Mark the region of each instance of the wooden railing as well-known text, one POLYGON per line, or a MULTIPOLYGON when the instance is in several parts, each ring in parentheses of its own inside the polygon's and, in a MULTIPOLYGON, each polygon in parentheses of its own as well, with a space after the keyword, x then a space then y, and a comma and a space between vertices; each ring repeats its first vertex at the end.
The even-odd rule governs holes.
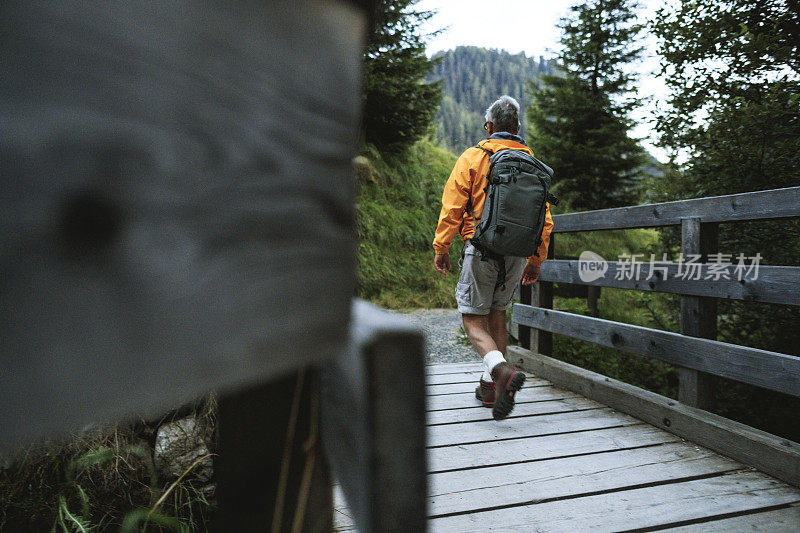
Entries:
MULTIPOLYGON (((554 333, 661 360, 679 366, 679 401, 686 406, 708 409, 712 398, 713 376, 719 376, 800 397, 800 357, 717 341, 717 300, 721 298, 800 306, 800 266, 759 266, 757 277, 705 279, 714 270, 714 263, 708 261, 710 254, 717 253, 718 223, 800 217, 800 186, 781 189, 559 215, 554 216, 554 233, 680 225, 682 231, 681 252, 685 255, 698 253, 700 265, 692 280, 677 277, 679 264, 641 259, 639 275, 617 276, 621 268, 632 268, 630 263, 610 262, 604 275, 591 281, 581 281, 578 260, 553 260, 556 237, 552 235, 547 260, 542 265, 539 281, 534 287, 521 287, 520 304, 515 304, 512 320, 519 325, 520 346, 546 356, 552 354, 554 333), (553 282, 681 294, 680 334, 560 311, 553 310, 553 282)), ((796 483, 800 476, 796 471, 792 479, 796 483)))

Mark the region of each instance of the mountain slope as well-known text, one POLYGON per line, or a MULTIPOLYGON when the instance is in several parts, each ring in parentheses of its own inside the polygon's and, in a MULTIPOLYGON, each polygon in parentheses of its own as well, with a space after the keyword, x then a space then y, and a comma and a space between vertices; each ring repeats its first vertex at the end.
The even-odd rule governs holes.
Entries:
POLYGON ((460 46, 452 50, 436 54, 433 58, 439 60, 430 77, 432 81, 443 80, 444 96, 436 119, 437 141, 440 145, 457 154, 483 138, 484 110, 502 94, 509 94, 518 100, 523 108, 522 113, 523 118, 526 100, 525 87, 529 81, 538 79, 541 74, 554 72, 552 64, 540 56, 539 60, 527 57, 524 53, 512 54, 506 51, 467 46, 460 46))

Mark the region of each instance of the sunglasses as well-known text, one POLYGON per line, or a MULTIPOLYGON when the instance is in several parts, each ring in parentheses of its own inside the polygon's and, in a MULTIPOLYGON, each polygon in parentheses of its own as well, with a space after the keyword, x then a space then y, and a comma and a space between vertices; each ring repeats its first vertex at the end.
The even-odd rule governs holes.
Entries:
POLYGON ((489 123, 490 122, 486 121, 483 126, 483 129, 487 131, 488 131, 488 125, 489 123))

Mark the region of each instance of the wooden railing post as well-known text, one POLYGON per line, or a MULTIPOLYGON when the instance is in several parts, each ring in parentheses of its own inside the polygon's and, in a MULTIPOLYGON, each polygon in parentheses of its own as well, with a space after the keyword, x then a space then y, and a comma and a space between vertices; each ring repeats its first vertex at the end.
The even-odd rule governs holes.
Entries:
POLYGON ((601 293, 601 286, 588 285, 587 288, 587 305, 589 312, 590 316, 598 317, 599 315, 598 301, 601 293))
MULTIPOLYGON (((529 326, 518 325, 518 341, 520 346, 526 349, 531 349, 531 344, 532 330, 529 326)), ((533 289, 531 285, 520 285, 520 303, 528 305, 531 305, 532 299, 533 289)))
POLYGON ((310 531, 331 532, 333 511, 330 476, 326 457, 322 452, 319 427, 319 369, 308 367, 288 376, 243 389, 220 394, 218 402, 219 455, 215 458, 219 507, 213 531, 310 531))
MULTIPOLYGON (((711 339, 717 339, 717 303, 715 298, 695 296, 681 296, 681 334, 711 339)), ((700 254, 699 262, 707 263, 708 254, 716 251, 718 238, 718 223, 702 223, 699 217, 681 219, 682 239, 681 249, 685 259, 688 254, 700 254)), ((687 405, 709 410, 713 399, 713 376, 696 370, 680 367, 679 372, 679 401, 687 405)))
MULTIPOLYGON (((553 282, 538 281, 533 285, 531 305, 548 309, 552 309, 553 305, 553 282)), ((532 350, 538 353, 546 355, 552 355, 553 347, 553 340, 552 333, 543 330, 531 329, 530 345, 532 350)), ((547 260, 554 258, 554 236, 551 232, 547 256, 547 260)))

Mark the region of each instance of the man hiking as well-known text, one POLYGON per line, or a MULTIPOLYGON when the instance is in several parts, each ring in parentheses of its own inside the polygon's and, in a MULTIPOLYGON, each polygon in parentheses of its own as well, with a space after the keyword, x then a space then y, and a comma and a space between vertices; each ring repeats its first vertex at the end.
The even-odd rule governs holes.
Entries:
POLYGON ((538 279, 540 266, 546 256, 553 223, 549 209, 550 201, 558 203, 549 193, 550 169, 533 157, 533 152, 519 135, 519 103, 505 94, 488 108, 485 115, 487 138, 474 147, 467 149, 458 159, 444 189, 441 210, 433 244, 435 252, 434 267, 443 274, 450 270, 449 248, 457 232, 465 244, 462 253, 461 271, 455 294, 465 331, 475 349, 483 359, 485 369, 475 394, 485 407, 492 407, 494 419, 506 418, 514 406, 514 396, 526 380, 524 374, 505 361, 507 338, 505 312, 511 305, 517 283, 532 284, 538 279), (514 217, 538 217, 538 221, 520 225, 506 222, 514 217), (512 238, 522 236, 525 242, 502 243, 502 238, 512 238), (530 257, 512 255, 524 249, 530 257), (525 212, 515 216, 512 209, 525 212), (509 210, 504 214, 498 212, 503 209, 509 210))

